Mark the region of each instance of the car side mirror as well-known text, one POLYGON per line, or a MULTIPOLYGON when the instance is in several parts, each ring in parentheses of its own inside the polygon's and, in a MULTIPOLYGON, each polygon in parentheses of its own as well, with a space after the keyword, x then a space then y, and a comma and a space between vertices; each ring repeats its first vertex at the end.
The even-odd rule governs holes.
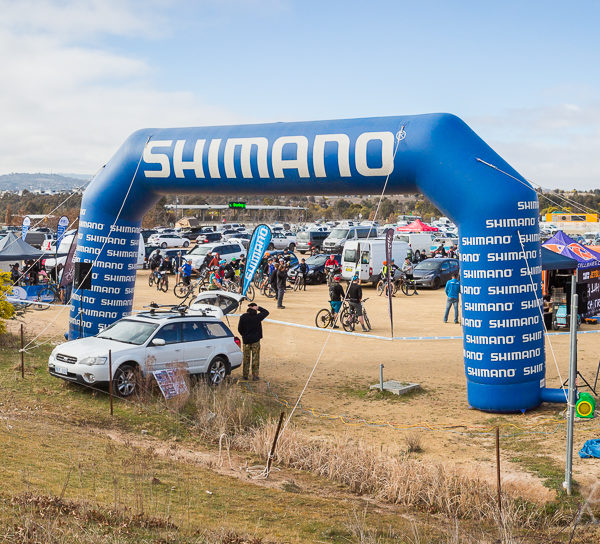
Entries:
POLYGON ((151 342, 152 345, 157 346, 164 346, 166 343, 164 339, 162 338, 154 338, 151 342))

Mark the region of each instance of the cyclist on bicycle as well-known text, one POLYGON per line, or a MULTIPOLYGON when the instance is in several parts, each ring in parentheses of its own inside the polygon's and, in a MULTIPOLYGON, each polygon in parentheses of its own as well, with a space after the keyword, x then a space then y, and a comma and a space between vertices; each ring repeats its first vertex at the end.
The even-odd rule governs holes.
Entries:
POLYGON ((206 270, 209 268, 210 264, 213 259, 213 255, 212 252, 208 252, 206 256, 205 256, 201 265, 200 264, 199 273, 201 274, 206 270))
POLYGON ((161 265, 162 261, 162 257, 160 253, 160 250, 157 249, 151 256, 149 261, 151 272, 155 272, 157 268, 161 265))
POLYGON ((191 281, 192 267, 188 261, 184 259, 179 269, 181 276, 184 285, 189 286, 191 281))
POLYGON ((354 275, 354 276, 348 289, 347 296, 348 302, 350 307, 356 314, 364 332, 369 332, 365 325, 362 310, 362 289, 358 282, 358 275, 354 275))
POLYGON ((305 291, 306 289, 307 276, 309 269, 309 267, 304 258, 302 258, 298 268, 298 273, 302 276, 302 280, 304 288, 305 291))
POLYGON ((337 273, 341 271, 339 263, 336 258, 334 254, 331 254, 325 263, 325 268, 328 280, 328 283, 333 274, 337 273))
POLYGON ((331 321, 333 328, 340 328, 335 324, 337 316, 340 311, 345 294, 344 289, 340 283, 342 277, 338 274, 335 274, 333 278, 333 282, 329 290, 330 302, 332 317, 331 321))

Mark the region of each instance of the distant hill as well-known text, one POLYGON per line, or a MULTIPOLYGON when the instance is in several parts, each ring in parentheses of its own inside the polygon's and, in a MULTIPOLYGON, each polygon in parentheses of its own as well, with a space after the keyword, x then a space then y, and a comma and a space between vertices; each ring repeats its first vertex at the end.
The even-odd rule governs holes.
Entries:
POLYGON ((0 175, 0 191, 5 190, 10 190, 12 191, 25 189, 30 191, 35 190, 52 190, 56 191, 65 190, 69 190, 84 185, 93 177, 76 174, 45 174, 39 173, 35 174, 23 173, 12 173, 10 174, 0 175))

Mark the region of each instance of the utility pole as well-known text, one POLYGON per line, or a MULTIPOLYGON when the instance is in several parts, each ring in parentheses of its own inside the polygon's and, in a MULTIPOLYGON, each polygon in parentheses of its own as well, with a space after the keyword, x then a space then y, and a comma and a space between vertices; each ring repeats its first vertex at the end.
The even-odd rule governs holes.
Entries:
POLYGON ((572 471, 573 449, 573 433, 576 398, 575 383, 577 372, 577 338, 578 296, 576 293, 576 275, 572 275, 571 290, 570 335, 570 361, 568 386, 567 425, 566 456, 565 473, 565 480, 562 484, 569 496, 572 492, 572 471))

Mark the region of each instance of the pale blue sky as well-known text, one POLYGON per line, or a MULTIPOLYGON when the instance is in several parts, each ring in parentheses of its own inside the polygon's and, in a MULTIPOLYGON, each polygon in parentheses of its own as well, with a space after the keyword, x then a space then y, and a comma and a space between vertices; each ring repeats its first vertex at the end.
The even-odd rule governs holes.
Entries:
POLYGON ((102 0, 74 1, 0 0, 0 52, 5 75, 0 91, 0 115, 4 120, 0 144, 0 173, 42 171, 92 173, 106 161, 132 130, 148 126, 173 126, 411 114, 445 111, 459 115, 525 176, 544 186, 567 188, 600 188, 600 72, 598 68, 600 1, 561 2, 389 1, 198 0, 194 2, 102 0))

